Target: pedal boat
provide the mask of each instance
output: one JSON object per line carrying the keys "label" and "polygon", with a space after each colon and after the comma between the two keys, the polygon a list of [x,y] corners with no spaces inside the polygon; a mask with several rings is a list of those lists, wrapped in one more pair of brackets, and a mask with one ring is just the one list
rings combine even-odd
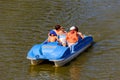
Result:
{"label": "pedal boat", "polygon": [[80,40],[70,47],[65,47],[61,45],[57,42],[50,42],[44,41],[43,43],[34,45],[29,51],[27,55],[27,60],[28,58],[31,62],[31,65],[36,65],[40,63],[45,60],[46,60],[50,61],[54,63],[55,67],[59,67],[64,65],[69,62],[73,59],[77,57],[78,55],[84,51],[89,47],[92,45],[93,41],[93,37],[91,36],[85,36],[84,39],[80,39]]}

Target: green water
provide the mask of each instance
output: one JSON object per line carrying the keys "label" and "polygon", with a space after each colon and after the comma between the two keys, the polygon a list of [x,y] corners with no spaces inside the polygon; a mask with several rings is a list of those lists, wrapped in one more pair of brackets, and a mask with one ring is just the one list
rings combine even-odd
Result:
{"label": "green water", "polygon": [[[0,79],[3,80],[119,80],[120,78],[120,57],[119,59],[120,53],[120,9],[119,11],[120,4],[120,0],[7,0],[3,1],[4,0],[0,1],[0,56]],[[67,29],[73,25],[75,25],[79,27],[79,31],[80,31],[84,34],[93,36],[95,43],[91,48],[84,52],[72,61],[66,65],[62,67],[56,68],[50,63],[45,63],[41,65],[36,66],[32,66],[30,65],[30,61],[26,59],[27,52],[28,52],[31,47],[35,44],[41,43],[42,42],[47,38],[47,34],[49,30],[53,28],[55,24],[59,24],[63,26]]]}

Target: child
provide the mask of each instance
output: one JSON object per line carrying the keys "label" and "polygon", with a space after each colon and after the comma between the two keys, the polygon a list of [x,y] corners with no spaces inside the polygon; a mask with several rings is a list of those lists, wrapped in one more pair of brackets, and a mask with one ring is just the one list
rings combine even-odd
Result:
{"label": "child", "polygon": [[48,41],[49,42],[53,42],[58,41],[57,34],[56,35],[55,31],[51,30],[49,34]]}

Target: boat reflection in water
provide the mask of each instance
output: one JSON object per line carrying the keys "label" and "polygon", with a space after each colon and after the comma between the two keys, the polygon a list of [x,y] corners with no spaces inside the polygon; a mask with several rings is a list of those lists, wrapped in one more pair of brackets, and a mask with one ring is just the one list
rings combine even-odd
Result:
{"label": "boat reflection in water", "polygon": [[[34,66],[30,66],[29,70],[29,74],[31,77],[30,78],[34,80],[39,79],[46,80],[50,79],[48,80],[59,80],[57,79],[62,80],[78,80],[80,76],[80,68],[76,66],[68,67],[50,67],[49,65],[45,64],[42,65],[44,66],[38,65]],[[68,77],[69,76],[71,77]]]}

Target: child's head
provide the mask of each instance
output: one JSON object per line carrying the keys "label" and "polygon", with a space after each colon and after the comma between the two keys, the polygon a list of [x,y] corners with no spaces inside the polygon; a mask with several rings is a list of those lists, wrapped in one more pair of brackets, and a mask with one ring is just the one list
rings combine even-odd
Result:
{"label": "child's head", "polygon": [[53,35],[53,36],[57,36],[57,35],[54,30],[51,30],[50,32],[50,36]]}

